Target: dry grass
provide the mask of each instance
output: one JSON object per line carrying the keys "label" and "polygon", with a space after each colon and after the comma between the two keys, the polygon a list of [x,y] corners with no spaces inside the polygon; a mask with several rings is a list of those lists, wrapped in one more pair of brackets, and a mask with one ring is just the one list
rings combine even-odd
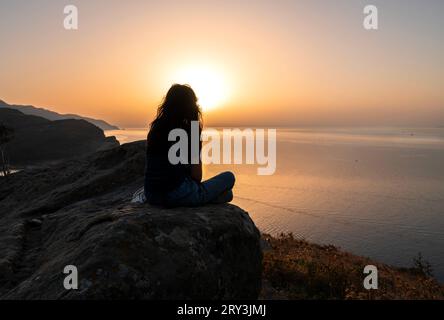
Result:
{"label": "dry grass", "polygon": [[[413,268],[398,268],[379,263],[367,258],[357,256],[344,252],[333,246],[323,246],[309,243],[303,240],[296,239],[290,234],[277,237],[262,235],[267,244],[264,250],[264,265],[262,299],[444,299],[444,286],[429,275],[429,266],[421,258],[417,259]],[[379,289],[369,291],[363,288],[364,277],[363,270],[366,265],[375,265],[378,269]]]}

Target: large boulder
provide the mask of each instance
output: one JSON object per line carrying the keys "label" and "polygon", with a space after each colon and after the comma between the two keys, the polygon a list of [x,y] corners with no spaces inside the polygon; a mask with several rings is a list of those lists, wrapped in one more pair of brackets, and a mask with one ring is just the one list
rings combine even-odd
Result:
{"label": "large boulder", "polygon": [[[0,298],[5,299],[256,299],[260,291],[262,258],[259,232],[246,212],[233,205],[213,205],[196,208],[167,209],[146,205],[130,203],[131,195],[143,182],[144,143],[134,143],[98,153],[91,157],[49,167],[21,172],[0,181]],[[77,266],[79,285],[78,290],[65,290],[64,285],[64,267],[70,265]]]}

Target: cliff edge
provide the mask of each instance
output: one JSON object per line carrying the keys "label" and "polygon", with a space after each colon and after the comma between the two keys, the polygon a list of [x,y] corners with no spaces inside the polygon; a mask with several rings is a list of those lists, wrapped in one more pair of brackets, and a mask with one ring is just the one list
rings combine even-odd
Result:
{"label": "cliff edge", "polygon": [[[254,299],[258,297],[261,287],[262,255],[260,244],[260,233],[246,212],[233,205],[215,205],[196,208],[166,209],[130,203],[132,193],[143,184],[145,142],[136,142],[96,153],[92,156],[37,169],[22,171],[0,181],[0,299]],[[66,290],[64,286],[64,268],[70,264],[78,269],[78,290]]]}

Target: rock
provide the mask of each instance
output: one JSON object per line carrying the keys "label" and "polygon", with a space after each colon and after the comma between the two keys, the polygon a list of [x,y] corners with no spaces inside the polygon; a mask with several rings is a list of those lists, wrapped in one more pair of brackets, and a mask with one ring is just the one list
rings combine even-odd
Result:
{"label": "rock", "polygon": [[[48,167],[16,173],[7,185],[0,183],[0,298],[5,299],[257,299],[261,285],[262,256],[259,232],[246,212],[233,205],[211,205],[198,208],[185,208],[167,209],[146,205],[130,203],[132,194],[143,182],[144,158],[144,143],[139,142],[100,152],[90,157]],[[66,290],[63,285],[66,275],[62,272],[67,265],[77,266],[79,290]]]}
{"label": "rock", "polygon": [[29,221],[29,223],[36,226],[40,226],[42,224],[42,220],[38,219],[33,219]]}

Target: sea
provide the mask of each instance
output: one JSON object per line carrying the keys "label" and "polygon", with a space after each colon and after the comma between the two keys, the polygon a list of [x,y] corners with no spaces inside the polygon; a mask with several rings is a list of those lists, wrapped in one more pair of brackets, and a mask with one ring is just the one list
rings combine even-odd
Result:
{"label": "sea", "polygon": [[[320,244],[331,244],[358,255],[366,256],[394,266],[411,267],[415,258],[421,255],[424,260],[430,263],[438,280],[444,283],[444,128],[277,128],[276,172],[269,176],[261,176],[257,174],[258,165],[205,165],[203,178],[208,178],[222,171],[231,170],[236,174],[235,196],[233,203],[247,211],[262,232],[271,234],[292,233],[296,237]],[[147,128],[106,131],[107,136],[114,135],[122,144],[147,138]]]}

